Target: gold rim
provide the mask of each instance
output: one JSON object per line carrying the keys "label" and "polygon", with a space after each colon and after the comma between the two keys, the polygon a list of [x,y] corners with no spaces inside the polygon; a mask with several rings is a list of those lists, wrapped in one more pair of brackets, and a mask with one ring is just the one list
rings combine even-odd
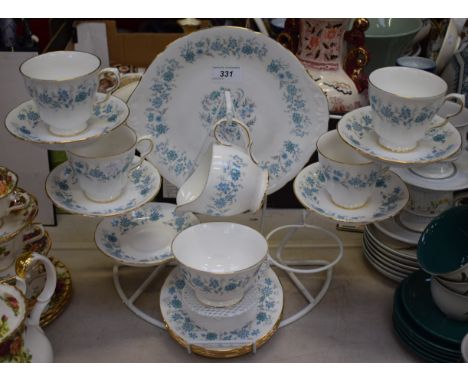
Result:
{"label": "gold rim", "polygon": [[89,76],[95,73],[100,70],[101,64],[101,59],[97,56],[93,54],[87,52],[79,51],[73,50],[75,51],[59,51],[62,52],[73,53],[75,52],[91,56],[97,59],[98,63],[97,67],[91,71],[87,73],[78,76],[72,77],[66,79],[56,80],[41,79],[28,76],[23,71],[23,65],[44,55],[56,53],[58,52],[50,52],[36,56],[30,58],[26,60],[20,65],[19,70],[22,75],[30,80],[37,81],[45,82],[62,83],[62,82],[74,80],[88,76]]}
{"label": "gold rim", "polygon": [[[345,137],[343,137],[339,129],[339,125],[337,128],[338,134],[343,141],[352,148],[357,151],[364,156],[369,158],[372,160],[378,159],[380,161],[390,165],[397,164],[409,164],[407,165],[416,164],[430,164],[435,163],[446,160],[450,158],[459,154],[462,150],[462,137],[459,131],[454,127],[450,124],[454,130],[460,137],[460,144],[457,150],[452,153],[444,158],[436,158],[431,160],[423,161],[406,161],[386,158],[368,153],[358,147],[353,145],[347,141]],[[396,153],[393,150],[392,153]]]}
{"label": "gold rim", "polygon": [[[245,345],[235,348],[220,350],[211,349],[198,345],[190,345],[190,349],[194,353],[205,357],[221,359],[232,358],[247,354],[253,351],[253,344]],[[281,311],[277,320],[271,329],[262,337],[255,341],[255,345],[257,349],[263,345],[275,334],[278,329],[282,319],[284,310],[284,303],[285,297],[284,292],[284,288],[280,279],[276,273],[270,268],[274,273],[283,292],[282,305]],[[180,345],[186,349],[189,347],[189,345],[185,340],[175,333],[175,332],[168,324],[166,320],[164,320],[165,327],[170,336]]]}
{"label": "gold rim", "polygon": [[[129,109],[125,102],[117,97],[110,95],[109,97],[116,99],[121,102],[125,105],[126,113],[124,120],[113,128],[108,131],[99,133],[99,132],[92,136],[77,140],[63,140],[59,142],[53,142],[38,140],[40,141],[32,141],[25,138],[21,136],[17,135],[8,128],[7,120],[11,114],[17,109],[32,101],[27,101],[21,104],[10,111],[4,119],[4,123],[8,132],[15,138],[25,142],[32,143],[42,144],[47,145],[60,145],[72,143],[76,143],[83,142],[103,136],[104,136],[115,130],[117,128],[126,123],[129,115]],[[103,94],[102,92],[98,94]]]}
{"label": "gold rim", "polygon": [[[393,93],[383,89],[376,85],[371,79],[372,73],[368,76],[368,82],[375,88],[385,93],[402,99],[413,100],[424,100],[424,99],[428,100],[434,98],[440,97],[445,95],[448,89],[446,82],[436,75],[428,72],[422,71],[428,75],[422,74],[423,76],[430,77],[434,76],[435,79],[440,80],[445,87],[445,90],[442,92],[432,96],[422,96],[418,97],[414,96],[405,96],[397,95]],[[407,67],[392,66],[391,68],[398,68],[398,70],[411,71],[418,71],[418,75],[421,70],[419,69],[409,68]],[[388,68],[382,68],[375,70],[389,69]]]}
{"label": "gold rim", "polygon": [[39,211],[38,203],[36,197],[32,194],[19,187],[15,189],[27,194],[30,198],[30,202],[26,208],[17,211],[21,213],[21,212],[29,209],[32,214],[28,216],[28,218],[24,220],[23,224],[15,231],[5,236],[0,237],[0,243],[3,243],[11,239],[21,232],[27,225],[32,223],[32,222],[36,217]]}
{"label": "gold rim", "polygon": [[[401,210],[407,206],[409,202],[409,193],[408,189],[406,185],[403,181],[400,176],[392,171],[388,170],[391,173],[401,181],[405,188],[407,197],[404,205],[394,213],[390,215],[370,221],[358,221],[343,219],[333,218],[328,215],[318,211],[305,204],[302,200],[302,198],[298,196],[297,189],[298,188],[299,176],[296,177],[293,186],[293,191],[297,199],[301,204],[304,207],[308,210],[312,211],[320,215],[336,222],[340,222],[353,224],[358,225],[363,225],[370,224],[393,218],[399,214]],[[320,164],[317,162],[304,168],[303,171],[308,168],[316,164]]]}
{"label": "gold rim", "polygon": [[[324,157],[329,160],[333,162],[345,165],[354,166],[360,166],[367,165],[375,163],[372,161],[361,163],[348,163],[339,161],[335,159],[333,159],[324,154],[320,150],[318,146],[319,142],[320,139],[327,134],[332,132],[332,133],[336,131],[336,135],[340,138],[340,133],[339,135],[337,128],[336,130],[328,131],[319,136],[317,140],[316,147],[317,152]],[[365,157],[366,160],[369,157]]]}
{"label": "gold rim", "polygon": [[[129,147],[125,149],[123,149],[118,153],[105,156],[86,156],[78,154],[72,151],[74,149],[68,149],[67,152],[67,156],[69,152],[70,153],[74,156],[84,159],[107,159],[117,157],[126,153],[131,150],[136,148],[137,144],[139,143],[138,139],[139,139],[137,134],[134,129],[126,125],[122,126],[123,124],[123,123],[118,126],[118,128],[124,129],[122,128],[127,128],[133,135],[134,139],[134,143]],[[110,132],[105,135],[108,137],[110,133],[114,133],[117,132],[117,127]]]}
{"label": "gold rim", "polygon": [[264,237],[261,233],[254,229],[250,227],[238,223],[226,222],[205,222],[207,223],[202,223],[189,227],[183,231],[178,233],[174,238],[171,243],[171,251],[175,260],[180,264],[189,269],[197,272],[206,273],[213,275],[220,276],[225,276],[234,275],[238,273],[248,271],[260,265],[264,262],[268,255],[268,243],[266,243],[266,252],[259,261],[252,265],[247,268],[241,269],[237,271],[228,272],[222,273],[212,272],[204,270],[200,270],[187,265],[175,256],[173,248],[174,242],[179,236],[181,234],[185,231],[193,227],[200,225],[205,225],[215,223],[222,223],[238,225],[244,227],[246,227],[252,230],[258,234],[266,241]]}
{"label": "gold rim", "polygon": [[[244,355],[249,353],[253,351],[253,344],[251,345],[244,345],[237,348],[233,348],[224,350],[218,350],[206,348],[198,345],[190,345],[190,349],[194,353],[208,358],[212,358],[223,359],[232,358]],[[283,314],[283,308],[278,319],[270,331],[260,338],[255,343],[257,349],[263,345],[275,334],[279,327]],[[179,336],[170,328],[166,321],[164,321],[165,327],[170,336],[180,345],[186,349],[187,349],[189,345]]]}
{"label": "gold rim", "polygon": [[[157,188],[154,193],[149,196],[145,201],[138,205],[134,207],[124,211],[120,211],[108,214],[89,214],[79,213],[74,210],[58,204],[56,202],[51,196],[47,188],[47,183],[52,174],[52,172],[49,173],[44,184],[45,191],[47,196],[55,206],[56,206],[71,214],[79,216],[95,218],[96,217],[111,217],[124,214],[135,210],[139,208],[144,204],[152,200],[159,192],[161,188],[162,184],[162,178],[159,172],[155,166],[151,162],[147,161],[143,161],[154,168],[159,177],[159,184]],[[65,164],[70,166],[68,161],[63,163],[56,167],[56,169]]]}

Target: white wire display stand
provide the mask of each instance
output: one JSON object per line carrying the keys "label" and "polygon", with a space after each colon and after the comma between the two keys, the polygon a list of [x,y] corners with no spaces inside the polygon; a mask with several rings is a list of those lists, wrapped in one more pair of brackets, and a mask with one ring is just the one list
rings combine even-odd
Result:
{"label": "white wire display stand", "polygon": [[[324,297],[328,290],[331,283],[333,267],[340,261],[343,255],[343,244],[339,237],[334,233],[317,226],[306,224],[306,218],[310,212],[303,210],[301,222],[297,224],[279,226],[266,235],[267,242],[273,235],[283,230],[288,230],[279,244],[274,257],[268,254],[268,264],[284,270],[291,281],[307,301],[307,305],[295,313],[284,319],[279,323],[279,328],[284,327],[297,321],[312,311]],[[283,259],[283,253],[288,243],[299,229],[307,229],[322,232],[337,242],[338,253],[333,262],[321,259],[297,260],[287,260]],[[113,280],[116,291],[124,304],[139,317],[151,324],[162,329],[166,329],[165,323],[146,313],[135,305],[136,301],[155,279],[159,277],[166,266],[175,264],[166,262],[156,267],[134,292],[129,296],[124,292],[120,280],[121,269],[128,266],[122,265],[113,265]],[[325,272],[325,279],[319,292],[314,296],[299,279],[296,274],[315,274]],[[226,90],[225,95],[226,114],[222,121],[230,125],[234,120],[242,126],[243,125],[235,116],[230,92]],[[253,354],[257,351],[256,341],[245,341],[247,342],[231,341],[217,341],[216,346],[223,348],[229,348],[240,346],[251,345]],[[261,212],[259,231],[264,235],[265,225],[265,219],[267,204],[265,195]],[[191,354],[193,345],[213,345],[213,341],[187,342],[187,351]],[[309,269],[291,268],[296,267],[309,267]],[[215,115],[218,115],[221,105],[221,102]],[[215,125],[219,124],[220,120]]]}
{"label": "white wire display stand", "polygon": [[[279,325],[280,328],[291,324],[300,319],[312,311],[323,298],[328,290],[331,283],[333,267],[340,261],[343,255],[343,246],[342,242],[336,234],[317,226],[306,224],[305,220],[309,213],[304,210],[302,216],[302,221],[297,224],[280,226],[271,231],[266,237],[267,241],[275,234],[282,230],[288,230],[279,244],[276,250],[275,257],[270,255],[268,260],[270,265],[284,270],[291,281],[301,293],[307,301],[307,305],[297,312],[282,320]],[[303,260],[287,260],[283,259],[283,253],[288,243],[296,232],[301,229],[309,229],[319,231],[326,234],[336,241],[338,250],[338,254],[333,261],[317,259]],[[156,267],[151,273],[131,295],[127,295],[123,289],[120,280],[120,275],[121,269],[127,267],[123,265],[115,265],[113,268],[113,281],[117,292],[123,303],[136,315],[151,324],[162,329],[166,329],[165,323],[143,311],[138,307],[135,304],[139,297],[170,263],[165,263]],[[326,271],[325,279],[321,288],[314,297],[299,279],[296,274],[313,274]],[[256,347],[254,342],[248,342],[244,343],[229,341],[223,341],[215,344],[219,346],[233,346],[252,345],[252,351],[256,352]],[[260,220],[260,232],[263,233],[265,220],[266,202],[264,202]],[[199,341],[188,344],[187,349],[190,354],[192,345],[196,345],[213,344],[213,341]],[[301,269],[291,268],[291,266],[304,266],[315,267],[312,269]]]}

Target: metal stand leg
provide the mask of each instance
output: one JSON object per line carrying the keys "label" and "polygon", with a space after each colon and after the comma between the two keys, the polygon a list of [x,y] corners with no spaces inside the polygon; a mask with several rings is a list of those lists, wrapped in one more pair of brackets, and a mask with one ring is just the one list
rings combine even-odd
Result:
{"label": "metal stand leg", "polygon": [[[334,234],[319,227],[312,226],[305,223],[306,218],[309,212],[304,210],[301,224],[295,225],[287,225],[278,227],[272,231],[267,235],[267,239],[279,230],[290,228],[282,240],[276,252],[276,260],[270,257],[270,261],[275,265],[283,269],[296,287],[301,292],[308,303],[305,307],[291,316],[281,321],[279,328],[283,327],[292,323],[300,319],[310,312],[321,300],[325,295],[328,290],[331,283],[333,266],[337,264],[342,257],[343,253],[343,248],[341,240]],[[332,237],[337,241],[339,249],[339,254],[332,263],[325,260],[313,260],[287,261],[282,258],[283,250],[289,241],[297,231],[302,228],[308,228],[322,231]],[[296,273],[317,273],[326,271],[326,277],[323,285],[316,297],[313,297],[301,281],[297,278]],[[307,270],[289,268],[289,265],[302,266],[322,266],[317,269]],[[264,216],[266,209],[266,201],[264,201],[260,223],[262,234],[264,230]]]}
{"label": "metal stand leg", "polygon": [[133,312],[138,316],[151,324],[160,328],[165,329],[164,323],[150,316],[142,311],[134,305],[134,303],[150,284],[153,280],[159,276],[160,272],[164,269],[166,265],[162,264],[155,268],[152,272],[147,278],[137,289],[130,298],[126,296],[121,286],[119,276],[119,269],[123,266],[119,265],[114,265],[113,270],[113,279],[115,288],[120,297],[125,305]]}

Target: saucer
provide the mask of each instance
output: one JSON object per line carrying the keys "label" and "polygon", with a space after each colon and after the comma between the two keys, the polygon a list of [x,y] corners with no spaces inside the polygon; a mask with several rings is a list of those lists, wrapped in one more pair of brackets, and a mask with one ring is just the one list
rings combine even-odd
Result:
{"label": "saucer", "polygon": [[[32,222],[37,215],[38,211],[38,204],[36,198],[32,195],[28,193],[30,199],[30,203],[26,208],[19,210],[11,212],[7,215],[3,217],[3,224],[0,228],[0,241],[5,241],[10,239],[13,237],[28,224]],[[23,193],[27,192],[19,187],[17,187],[18,190]]]}
{"label": "saucer", "polygon": [[408,244],[417,245],[419,241],[421,234],[420,232],[412,231],[406,228],[400,221],[399,216],[396,216],[380,222],[376,222],[374,225],[377,229],[388,236],[392,238]]}
{"label": "saucer", "polygon": [[140,267],[154,266],[173,258],[171,244],[175,236],[186,228],[199,223],[198,218],[191,212],[175,214],[176,205],[165,203],[149,203],[124,215],[103,219],[98,225],[95,232],[95,241],[99,249],[106,255],[118,262],[126,265]]}
{"label": "saucer", "polygon": [[217,358],[229,358],[239,356],[251,352],[255,342],[257,349],[273,336],[279,326],[283,305],[283,290],[278,278],[271,268],[267,269],[257,283],[258,297],[255,318],[251,323],[231,331],[217,332],[197,326],[189,319],[183,299],[184,288],[189,288],[179,268],[175,268],[168,276],[161,290],[160,301],[161,312],[169,333],[180,345],[186,348],[190,345],[192,352],[203,356]]}
{"label": "saucer", "polygon": [[419,175],[411,170],[410,168],[392,167],[391,170],[398,174],[402,178],[405,183],[422,188],[437,191],[456,191],[468,188],[468,151],[462,150],[460,156],[452,163],[455,170],[453,174],[442,179],[435,179],[429,178]]}
{"label": "saucer", "polygon": [[[24,245],[21,251],[18,251],[17,257],[25,253],[32,252],[36,252],[46,257],[50,250],[52,243],[48,232],[44,230],[44,236],[36,241]],[[11,265],[7,268],[0,271],[0,282],[6,282],[15,277],[16,274],[15,269],[15,261],[13,261]]]}
{"label": "saucer", "polygon": [[374,259],[374,258],[366,248],[363,248],[363,252],[364,256],[366,259],[371,265],[375,269],[384,276],[389,279],[397,282],[401,282],[406,276],[406,275],[399,272],[393,271],[395,270],[390,270],[386,267],[383,266],[379,261]]}
{"label": "saucer", "polygon": [[[122,193],[117,199],[107,203],[94,202],[87,198],[79,187],[77,181],[74,176],[71,166],[66,162],[58,166],[51,171],[46,180],[46,193],[55,205],[71,213],[86,216],[110,216],[122,214],[137,208],[150,201],[156,196],[159,191],[161,183],[161,178],[156,168],[147,161],[143,161],[141,166],[131,171],[129,175],[129,181]],[[134,161],[140,158],[135,157]]]}
{"label": "saucer", "polygon": [[355,209],[347,209],[340,207],[333,203],[325,188],[325,179],[322,175],[320,169],[321,167],[319,163],[315,163],[303,169],[296,178],[294,182],[294,191],[296,196],[302,205],[311,210],[319,214],[337,221],[360,224],[366,224],[386,219],[397,214],[407,203],[409,199],[409,194],[406,186],[402,180],[396,175],[389,171],[385,172],[377,181],[376,188],[368,201],[363,207]]}
{"label": "saucer", "polygon": [[[337,129],[341,138],[360,153],[376,161],[392,165],[406,166],[410,166],[434,163],[448,158],[459,151],[461,146],[461,136],[457,129],[448,121],[443,127],[428,128],[425,137],[418,143],[416,148],[407,152],[394,152],[387,149],[380,145],[378,141],[378,136],[374,131],[372,124],[372,111],[370,106],[366,106],[347,113],[338,123]],[[433,118],[433,123],[440,123],[442,119],[438,116]]]}
{"label": "saucer", "polygon": [[[11,111],[6,117],[5,124],[8,131],[15,137],[25,141],[37,143],[46,144],[48,149],[55,150],[63,150],[62,145],[68,143],[81,142],[92,138],[96,138],[111,131],[125,121],[129,113],[129,110],[125,102],[114,96],[110,96],[109,99],[101,104],[96,104],[93,110],[93,114],[87,123],[88,127],[86,130],[75,135],[64,137],[55,135],[50,132],[47,124],[43,122],[40,118],[33,100],[28,101],[23,103]],[[98,101],[104,98],[104,94],[97,94]]]}
{"label": "saucer", "polygon": [[412,274],[402,282],[400,294],[402,305],[413,325],[419,328],[420,333],[424,335],[424,337],[433,339],[434,341],[447,347],[459,348],[464,335],[468,332],[468,322],[452,320],[447,317],[435,304],[433,300],[430,288],[430,283],[431,277],[423,271],[417,271]]}

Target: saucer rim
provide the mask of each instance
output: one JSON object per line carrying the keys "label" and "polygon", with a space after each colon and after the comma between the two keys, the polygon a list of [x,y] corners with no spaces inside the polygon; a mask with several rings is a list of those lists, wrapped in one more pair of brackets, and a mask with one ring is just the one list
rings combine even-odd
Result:
{"label": "saucer rim", "polygon": [[[146,165],[153,169],[153,172],[157,174],[159,178],[159,183],[157,188],[153,192],[137,205],[131,208],[115,212],[109,213],[96,214],[88,213],[77,212],[74,210],[62,205],[59,205],[55,200],[50,194],[47,186],[49,179],[51,179],[52,174],[60,173],[58,169],[62,170],[61,169],[67,165],[70,166],[68,160],[62,163],[49,172],[44,185],[47,196],[55,206],[62,209],[67,212],[78,216],[89,217],[111,217],[124,214],[135,210],[139,208],[145,204],[149,202],[156,197],[160,190],[162,186],[163,179],[160,174],[157,168],[150,162],[144,159],[141,166]],[[120,199],[124,194],[122,194],[117,198],[113,202]],[[141,158],[135,155],[134,157]],[[131,170],[133,171],[137,169]]]}
{"label": "saucer rim", "polygon": [[[419,235],[418,240],[415,241],[404,237],[403,236],[399,236],[386,228],[382,228],[381,223],[385,223],[385,220],[379,222],[375,222],[375,227],[382,233],[396,240],[402,241],[404,243],[413,245],[417,246],[421,235]],[[397,225],[405,231],[411,234],[416,234],[414,235],[418,234],[414,232],[409,230],[405,227],[404,227],[397,222],[396,219],[398,215],[395,216],[388,219],[393,219],[393,223]]]}
{"label": "saucer rim", "polygon": [[[96,139],[109,133],[126,122],[130,114],[128,105],[121,99],[109,93],[109,98],[103,104],[107,103],[111,98],[122,104],[123,108],[125,111],[125,118],[119,123],[105,131],[96,132],[94,135],[79,139],[72,139],[84,133],[87,129],[77,134],[66,136],[61,136],[49,134],[58,140],[52,141],[46,141],[42,139],[38,140],[30,140],[22,136],[15,134],[12,129],[8,127],[10,124],[6,122],[14,111],[31,103],[34,105],[34,101],[33,99],[23,102],[16,106],[8,113],[4,119],[4,125],[6,130],[15,138],[25,142],[50,146],[49,149],[52,150],[54,146],[86,142],[92,139]],[[97,93],[101,95],[105,93]],[[57,149],[61,150],[63,149],[59,148]],[[45,122],[41,120],[44,124]],[[58,139],[63,139],[59,141]]]}
{"label": "saucer rim", "polygon": [[[129,266],[137,268],[146,268],[155,266],[163,264],[175,259],[174,258],[173,254],[167,258],[156,261],[143,263],[131,261],[127,261],[122,259],[119,259],[113,256],[108,253],[102,248],[98,242],[97,234],[99,229],[103,230],[102,226],[106,221],[106,219],[110,219],[119,215],[106,217],[100,221],[96,227],[94,234],[94,239],[97,249],[103,254],[112,260],[122,265]],[[177,206],[176,204],[161,202],[152,202],[150,201],[137,208],[141,208],[148,205],[154,204],[172,206],[174,207],[174,211]],[[200,220],[198,218],[194,213],[190,212],[184,212],[184,214],[192,214],[194,218],[199,222],[195,224],[200,224]],[[137,210],[131,210],[125,213],[121,215],[126,215]],[[169,252],[173,253],[170,246],[169,247]]]}
{"label": "saucer rim", "polygon": [[[452,129],[454,133],[456,132],[460,138],[460,143],[457,149],[446,156],[424,161],[419,160],[415,161],[407,161],[392,159],[392,160],[384,157],[373,155],[350,143],[343,137],[341,132],[340,125],[343,127],[345,118],[350,116],[345,114],[338,122],[336,129],[340,138],[342,139],[342,141],[358,152],[362,155],[375,161],[381,162],[387,164],[391,166],[402,166],[409,167],[412,165],[426,165],[436,163],[450,158],[450,157],[458,155],[461,152],[463,144],[463,139],[459,130],[452,125],[449,120],[442,126],[447,126],[448,129]],[[370,113],[366,110],[371,110],[371,106],[366,106],[359,108],[355,109],[347,114],[356,113],[360,111],[363,113],[368,114]],[[399,154],[398,152],[390,151],[388,152]],[[424,138],[419,141],[423,141],[425,137]]]}
{"label": "saucer rim", "polygon": [[[213,348],[210,348],[199,345],[190,345],[191,352],[209,358],[226,359],[241,356],[252,352],[254,348],[254,343],[250,344],[244,345],[221,350],[217,350]],[[280,279],[274,270],[270,266],[266,272],[271,272],[277,280],[282,292],[282,300],[281,298],[282,306],[277,321],[273,324],[270,330],[261,337],[255,340],[255,348],[257,349],[264,345],[277,331],[283,318],[285,297],[284,288]],[[188,348],[189,344],[170,327],[167,321],[163,318],[164,326],[169,335],[181,346],[186,349]],[[168,275],[165,280],[162,289],[165,287],[167,281],[171,276],[174,277],[175,272],[180,272],[179,268],[175,267]],[[159,303],[161,306],[161,296],[159,299]]]}
{"label": "saucer rim", "polygon": [[[335,218],[311,208],[304,203],[302,199],[304,198],[298,196],[298,184],[300,176],[307,170],[320,166],[320,162],[315,162],[303,168],[296,177],[293,183],[293,191],[297,199],[302,205],[305,209],[311,211],[336,222],[341,222],[359,225],[365,225],[370,224],[391,218],[398,215],[403,208],[409,203],[409,191],[406,185],[399,175],[390,170],[386,171],[392,176],[400,180],[402,184],[406,189],[407,200],[401,208],[396,211],[391,215],[389,215],[369,221],[358,221],[354,220],[342,219]],[[332,203],[337,210],[344,211],[359,211],[366,207],[369,204],[367,203],[362,207],[350,210],[351,209],[347,209],[341,208]],[[370,198],[374,196],[377,190],[374,191]]]}

